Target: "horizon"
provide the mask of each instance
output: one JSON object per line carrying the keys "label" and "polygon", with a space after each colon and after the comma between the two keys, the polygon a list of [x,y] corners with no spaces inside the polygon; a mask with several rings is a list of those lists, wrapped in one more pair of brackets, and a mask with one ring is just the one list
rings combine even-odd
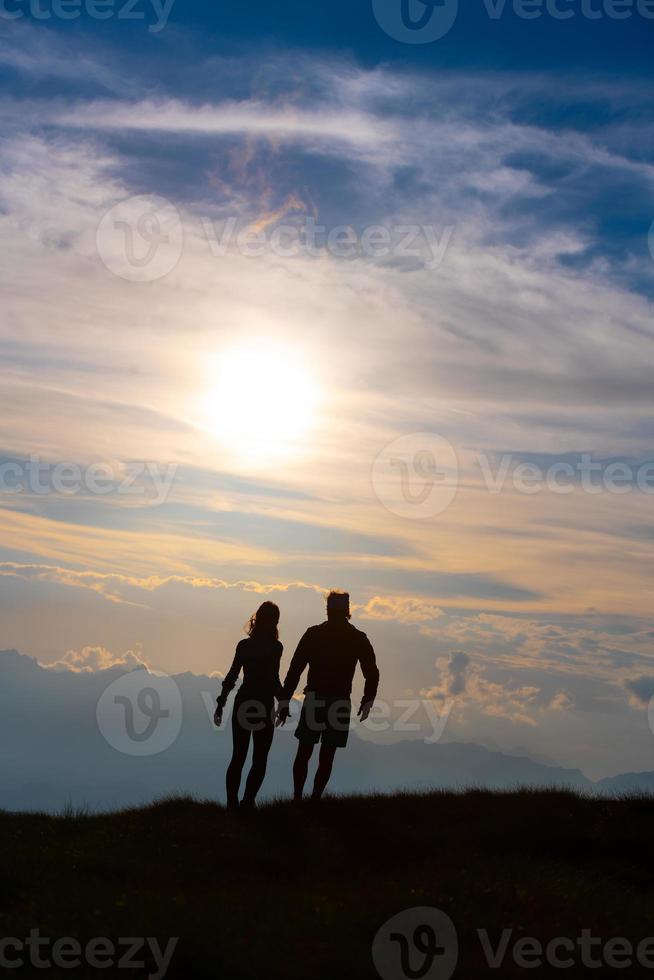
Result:
{"label": "horizon", "polygon": [[[23,738],[20,756],[4,759],[0,809],[5,812],[110,814],[176,796],[224,804],[225,794],[220,780],[206,778],[228,764],[233,706],[229,705],[220,730],[212,723],[216,678],[186,673],[171,676],[150,674],[144,663],[77,671],[64,668],[53,672],[15,651],[0,651],[0,715],[7,734],[19,727],[24,705],[29,704],[34,720]],[[487,791],[512,794],[518,787],[575,793],[587,799],[644,798],[654,793],[654,772],[635,774],[623,771],[594,781],[580,769],[560,766],[555,759],[534,755],[519,745],[503,750],[494,743],[451,738],[436,718],[421,710],[411,712],[411,725],[390,734],[375,721],[373,725],[353,723],[348,750],[340,760],[329,789],[335,796],[389,796],[405,793]],[[291,721],[274,739],[260,803],[289,800],[289,762],[301,704],[294,702]],[[144,732],[137,710],[126,716],[121,706],[128,700],[142,709],[149,725]]]}
{"label": "horizon", "polygon": [[[40,705],[41,729],[58,732],[64,743],[74,733],[84,736],[85,752],[73,757],[73,771],[85,772],[87,781],[97,764],[99,746],[109,747],[117,767],[95,784],[79,785],[69,776],[70,751],[57,782],[60,806],[119,809],[147,801],[148,791],[130,789],[126,797],[121,783],[139,778],[146,787],[152,761],[167,772],[159,795],[176,792],[177,780],[182,779],[186,792],[199,798],[223,800],[222,787],[206,792],[201,782],[188,788],[185,770],[200,745],[205,742],[202,752],[225,751],[224,738],[230,727],[233,705],[229,704],[220,730],[213,723],[214,698],[223,676],[182,671],[168,675],[153,670],[135,654],[120,663],[102,662],[102,651],[96,651],[97,663],[76,665],[64,662],[46,665],[16,650],[0,650],[0,676],[8,684],[6,704],[0,698],[1,717],[8,719],[7,729],[14,725],[11,713],[14,704]],[[654,793],[654,771],[584,772],[583,768],[563,765],[555,758],[520,745],[501,746],[491,738],[455,737],[448,731],[449,707],[437,714],[429,700],[403,699],[400,719],[392,710],[394,706],[380,698],[367,723],[350,722],[351,734],[374,752],[377,775],[387,769],[382,792],[435,788],[463,790],[480,785],[475,754],[458,772],[438,750],[431,755],[429,750],[467,748],[499,757],[497,769],[483,771],[483,785],[511,790],[518,782],[538,788],[549,785],[585,792],[593,790],[611,795],[626,792]],[[142,691],[159,696],[169,721],[162,726],[163,713],[141,749],[137,732],[125,732],[125,715],[107,703],[117,693],[137,704]],[[45,772],[41,761],[27,751],[22,767],[5,773],[5,787],[0,806],[15,810],[19,799],[23,809],[41,809],[45,784],[22,780],[36,771]],[[28,663],[44,675],[53,670],[70,688],[36,686],[20,668]],[[423,773],[404,782],[407,773],[384,765],[386,749],[403,746],[402,764]],[[279,799],[288,793],[278,769],[262,795],[264,799]],[[280,736],[295,732],[303,700],[297,694],[292,703],[291,722]],[[351,790],[350,780],[366,779],[353,763],[348,768],[345,787]],[[363,782],[361,791],[367,796],[379,791],[379,784]],[[517,773],[501,765],[512,760],[528,763]],[[62,713],[72,718],[70,732],[61,722]],[[91,685],[75,691],[76,678]],[[181,755],[170,755],[181,738]],[[56,751],[52,756],[63,760],[66,753]],[[58,809],[50,795],[48,808]],[[144,686],[141,671],[149,678]],[[20,670],[12,671],[12,659]],[[106,676],[109,682],[96,686]]]}

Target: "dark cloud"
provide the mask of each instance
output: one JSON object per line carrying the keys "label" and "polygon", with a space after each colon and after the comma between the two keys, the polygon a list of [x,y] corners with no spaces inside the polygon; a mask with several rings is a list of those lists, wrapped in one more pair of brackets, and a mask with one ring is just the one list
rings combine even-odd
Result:
{"label": "dark cloud", "polygon": [[631,680],[626,681],[624,685],[627,690],[633,695],[637,702],[646,706],[654,695],[654,676],[642,676]]}

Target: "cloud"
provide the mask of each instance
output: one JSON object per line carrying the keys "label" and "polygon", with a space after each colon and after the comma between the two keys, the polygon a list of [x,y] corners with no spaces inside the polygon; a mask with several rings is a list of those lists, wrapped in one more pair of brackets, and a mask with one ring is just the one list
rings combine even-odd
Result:
{"label": "cloud", "polygon": [[654,696],[654,677],[645,675],[625,681],[624,686],[631,695],[630,701],[634,706],[639,707],[647,706]]}
{"label": "cloud", "polygon": [[255,581],[238,581],[232,582],[221,579],[197,576],[156,576],[142,577],[83,571],[48,565],[34,565],[4,562],[0,564],[0,576],[8,576],[30,581],[49,582],[96,592],[111,602],[135,605],[125,597],[137,592],[151,593],[172,585],[182,585],[194,589],[221,590],[240,590],[266,596],[276,592],[286,592],[291,589],[306,589],[325,596],[328,590],[316,585],[299,582],[265,584]]}
{"label": "cloud", "polygon": [[393,130],[384,120],[352,110],[335,112],[329,107],[308,111],[290,106],[278,107],[253,100],[194,106],[176,99],[158,101],[146,100],[138,103],[100,102],[81,104],[57,113],[53,122],[64,127],[95,130],[114,129],[169,133],[198,133],[223,136],[233,134],[312,142],[317,141],[324,149],[335,142],[365,147],[375,146],[392,140]]}
{"label": "cloud", "polygon": [[460,650],[451,655],[449,667],[449,673],[448,694],[455,696],[465,692],[466,682],[466,672],[471,662],[469,656]]}
{"label": "cloud", "polygon": [[543,703],[542,692],[538,686],[527,684],[501,683],[489,679],[487,671],[463,651],[453,651],[447,659],[440,659],[437,663],[441,670],[441,682],[434,687],[421,691],[421,696],[442,704],[453,701],[459,710],[463,707],[473,707],[490,717],[503,718],[514,724],[521,724],[536,727],[539,721],[538,713],[548,709],[557,711],[570,710],[573,706],[572,700],[563,692],[558,692],[547,704]]}
{"label": "cloud", "polygon": [[424,598],[415,598],[403,596],[375,596],[362,605],[354,607],[357,615],[363,619],[400,622],[405,623],[419,623],[432,622],[440,618],[443,614],[442,610],[434,601]]}
{"label": "cloud", "polygon": [[71,650],[67,651],[65,655],[55,662],[40,664],[46,669],[60,672],[67,671],[78,673],[92,673],[118,667],[130,670],[149,667],[143,659],[139,646],[135,651],[129,650],[121,655],[115,655],[108,650],[101,646],[88,646],[79,651]]}
{"label": "cloud", "polygon": [[553,696],[548,705],[548,709],[555,711],[572,711],[575,707],[575,700],[567,691],[559,691]]}
{"label": "cloud", "polygon": [[8,31],[0,32],[0,65],[11,69],[29,78],[30,84],[39,79],[57,80],[76,83],[83,77],[88,84],[115,95],[124,95],[131,90],[125,74],[117,68],[118,55],[114,50],[111,55],[105,54],[96,45],[84,44],[85,51],[78,47],[75,59],[70,56],[70,41],[58,32],[24,22],[17,24],[15,20]]}

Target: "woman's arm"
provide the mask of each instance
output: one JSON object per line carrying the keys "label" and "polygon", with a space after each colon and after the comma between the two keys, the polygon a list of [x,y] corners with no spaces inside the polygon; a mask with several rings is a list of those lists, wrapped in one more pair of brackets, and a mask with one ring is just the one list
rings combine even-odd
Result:
{"label": "woman's arm", "polygon": [[283,647],[282,643],[278,641],[277,647],[278,647],[276,658],[275,675],[275,690],[274,695],[278,702],[281,701],[283,693],[283,687],[279,675],[282,653],[283,655]]}
{"label": "woman's arm", "polygon": [[226,703],[229,695],[235,686],[242,668],[242,652],[241,643],[239,643],[236,650],[233,662],[226,676],[224,677],[221,692],[217,699],[217,704],[219,709],[224,709]]}

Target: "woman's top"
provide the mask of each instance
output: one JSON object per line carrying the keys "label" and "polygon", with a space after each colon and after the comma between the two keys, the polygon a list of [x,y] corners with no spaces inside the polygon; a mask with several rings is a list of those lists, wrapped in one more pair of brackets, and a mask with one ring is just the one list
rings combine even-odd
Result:
{"label": "woman's top", "polygon": [[281,699],[282,687],[279,676],[279,671],[283,647],[279,640],[257,638],[253,636],[240,641],[237,646],[233,663],[223,681],[222,689],[217,701],[219,707],[224,708],[228,697],[235,685],[242,669],[244,678],[238,694],[262,700]]}

